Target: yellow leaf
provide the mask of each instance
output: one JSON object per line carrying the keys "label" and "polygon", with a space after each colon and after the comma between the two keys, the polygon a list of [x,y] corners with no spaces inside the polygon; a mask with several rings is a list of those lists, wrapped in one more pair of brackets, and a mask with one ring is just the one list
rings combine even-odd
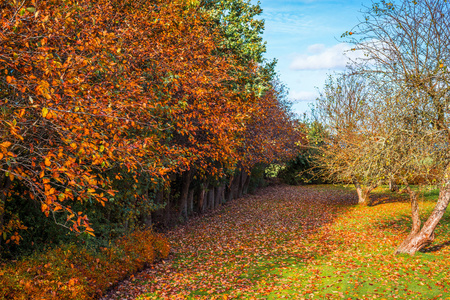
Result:
{"label": "yellow leaf", "polygon": [[42,204],[41,208],[42,212],[43,212],[47,211],[48,207],[48,205],[44,203],[45,204]]}
{"label": "yellow leaf", "polygon": [[45,158],[45,164],[46,166],[50,166],[51,164],[50,159],[49,158]]}
{"label": "yellow leaf", "polygon": [[439,66],[439,68],[443,68],[444,66],[445,65],[441,63]]}
{"label": "yellow leaf", "polygon": [[48,110],[45,106],[42,110],[42,116],[45,118],[46,117],[48,113]]}
{"label": "yellow leaf", "polygon": [[4,155],[1,153],[0,154],[0,161],[2,159]]}

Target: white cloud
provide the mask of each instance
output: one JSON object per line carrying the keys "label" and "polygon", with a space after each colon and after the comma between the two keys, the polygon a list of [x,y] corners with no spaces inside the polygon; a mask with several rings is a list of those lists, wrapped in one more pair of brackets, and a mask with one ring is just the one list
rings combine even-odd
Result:
{"label": "white cloud", "polygon": [[362,56],[361,51],[351,51],[350,45],[345,43],[341,43],[328,48],[327,48],[322,44],[314,44],[309,46],[307,50],[308,54],[301,54],[296,56],[290,65],[290,69],[297,71],[302,70],[320,70],[343,69],[350,60],[354,60]]}
{"label": "white cloud", "polygon": [[326,49],[324,44],[313,44],[308,47],[307,50],[309,53],[318,54],[324,52]]}
{"label": "white cloud", "polygon": [[320,95],[316,92],[302,91],[290,91],[289,96],[290,99],[295,102],[310,102],[316,100],[316,98]]}

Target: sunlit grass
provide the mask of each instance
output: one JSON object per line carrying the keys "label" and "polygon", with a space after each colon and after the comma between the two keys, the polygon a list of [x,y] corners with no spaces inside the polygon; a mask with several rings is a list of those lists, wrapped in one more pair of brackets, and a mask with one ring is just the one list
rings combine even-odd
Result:
{"label": "sunlit grass", "polygon": [[[409,203],[397,194],[385,193],[386,197],[399,197],[400,202],[393,200],[387,203],[368,207],[351,205],[351,198],[348,205],[334,205],[333,201],[326,202],[326,197],[337,200],[337,193],[347,198],[353,192],[350,187],[324,185],[305,187],[282,187],[246,200],[239,211],[234,210],[239,206],[230,206],[218,216],[208,219],[214,224],[209,226],[201,220],[189,227],[189,231],[197,233],[197,238],[188,238],[172,235],[174,246],[179,252],[174,255],[169,267],[155,274],[156,283],[148,287],[150,291],[142,295],[140,299],[237,299],[429,299],[444,299],[450,296],[450,276],[447,270],[450,266],[450,248],[447,244],[450,239],[450,213],[446,214],[436,231],[436,242],[429,248],[412,256],[404,255],[394,256],[393,252],[410,230]],[[421,201],[421,213],[425,216],[432,210],[437,194],[433,189],[423,195],[426,201]],[[326,215],[328,222],[319,222],[321,215]],[[202,249],[198,254],[192,253],[196,249]],[[189,244],[189,250],[180,248]]]}

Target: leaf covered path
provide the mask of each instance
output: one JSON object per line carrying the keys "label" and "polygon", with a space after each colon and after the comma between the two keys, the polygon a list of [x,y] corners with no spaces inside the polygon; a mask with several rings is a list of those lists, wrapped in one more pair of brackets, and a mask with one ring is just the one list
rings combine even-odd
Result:
{"label": "leaf covered path", "polygon": [[[307,298],[348,299],[397,298],[402,299],[445,298],[450,296],[449,276],[447,272],[449,250],[445,247],[436,252],[418,254],[414,257],[393,256],[392,252],[405,235],[408,228],[408,203],[391,203],[370,207],[356,207],[356,193],[347,188],[328,186],[308,186],[304,187],[276,186],[263,189],[254,195],[234,201],[211,214],[198,218],[168,234],[173,250],[170,258],[134,276],[117,287],[105,299],[194,299],[277,299],[281,298],[298,299]],[[447,232],[445,225],[440,234],[444,246]],[[423,203],[424,209],[431,205]]]}

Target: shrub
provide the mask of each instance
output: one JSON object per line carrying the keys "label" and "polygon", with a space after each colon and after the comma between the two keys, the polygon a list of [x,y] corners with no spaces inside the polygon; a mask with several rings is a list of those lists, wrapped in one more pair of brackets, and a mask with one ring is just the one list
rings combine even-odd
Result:
{"label": "shrub", "polygon": [[38,253],[18,261],[2,265],[0,271],[0,299],[90,299],[100,296],[110,287],[130,274],[135,273],[156,260],[166,258],[169,253],[169,243],[162,235],[147,231],[134,231],[130,236],[119,239],[115,244],[108,247],[104,247],[96,251],[72,244],[59,247]]}

